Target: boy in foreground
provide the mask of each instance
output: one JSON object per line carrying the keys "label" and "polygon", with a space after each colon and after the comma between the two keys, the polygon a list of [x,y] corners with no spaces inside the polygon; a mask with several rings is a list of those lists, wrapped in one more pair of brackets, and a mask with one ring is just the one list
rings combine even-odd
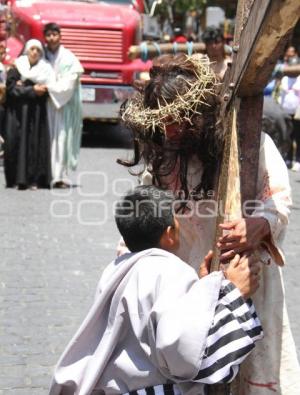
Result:
{"label": "boy in foreground", "polygon": [[240,364],[252,350],[256,341],[262,338],[262,329],[253,305],[248,298],[258,289],[259,267],[251,263],[249,258],[236,256],[229,265],[225,274],[221,272],[207,273],[212,253],[207,255],[200,271],[201,280],[194,270],[171,252],[178,248],[180,227],[173,214],[175,202],[171,193],[152,186],[140,186],[129,192],[117,206],[115,219],[119,230],[131,252],[119,257],[106,268],[100,281],[94,303],[84,321],[60,359],[55,371],[49,395],[95,395],[132,394],[205,395],[208,385],[233,381]]}

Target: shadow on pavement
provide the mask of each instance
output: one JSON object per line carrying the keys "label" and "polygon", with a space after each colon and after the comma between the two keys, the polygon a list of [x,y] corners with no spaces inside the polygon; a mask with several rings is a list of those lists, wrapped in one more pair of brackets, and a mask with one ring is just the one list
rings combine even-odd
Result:
{"label": "shadow on pavement", "polygon": [[117,123],[107,123],[99,122],[85,121],[83,129],[82,147],[89,148],[97,148],[101,147],[108,148],[133,148],[131,133],[123,126]]}

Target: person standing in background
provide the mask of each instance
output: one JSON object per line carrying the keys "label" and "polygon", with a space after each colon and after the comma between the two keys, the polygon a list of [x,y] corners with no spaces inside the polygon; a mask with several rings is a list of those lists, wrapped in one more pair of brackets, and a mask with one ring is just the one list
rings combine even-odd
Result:
{"label": "person standing in background", "polygon": [[184,35],[182,30],[181,27],[175,27],[174,29],[174,33],[173,42],[180,43],[186,43],[188,41],[186,36]]}
{"label": "person standing in background", "polygon": [[0,158],[3,158],[4,154],[4,152],[2,148],[4,143],[4,136],[5,130],[4,132],[5,110],[4,103],[5,101],[5,93],[6,89],[5,85],[6,79],[6,68],[4,64],[3,64],[6,54],[6,47],[5,42],[0,42]]}
{"label": "person standing in background", "polygon": [[208,26],[205,30],[202,35],[202,39],[206,46],[206,53],[209,59],[212,64],[211,65],[212,70],[216,73],[218,77],[222,80],[227,69],[227,65],[231,60],[231,48],[226,43],[222,32],[220,29],[213,26]]}
{"label": "person standing in background", "polygon": [[289,45],[286,50],[285,52],[284,59],[284,63],[287,65],[292,66],[290,65],[295,65],[299,63],[299,58],[295,47],[291,45]]}
{"label": "person standing in background", "polygon": [[[300,171],[300,76],[294,77],[285,76],[281,79],[280,86],[280,94],[279,101],[282,107],[290,116],[292,120],[293,126],[291,136],[290,148],[286,159],[286,163],[289,168],[293,171]],[[296,51],[293,46],[289,46],[285,51],[284,60],[284,64],[289,66],[299,64],[299,59]],[[294,154],[294,147],[296,144],[296,151]]]}
{"label": "person standing in background", "polygon": [[4,166],[6,182],[6,187],[18,187],[18,189],[26,189],[49,188],[51,180],[50,153],[50,145],[47,115],[47,92],[46,85],[52,78],[53,72],[50,64],[43,59],[43,47],[40,41],[33,39],[27,42],[22,55],[16,59],[15,64],[7,73],[6,88],[6,111],[4,157]]}
{"label": "person standing in background", "polygon": [[80,79],[83,69],[79,61],[75,55],[61,44],[61,31],[59,26],[55,23],[47,23],[44,29],[44,36],[46,44],[46,56],[53,68],[55,76],[54,81],[47,85],[49,95],[48,106],[48,112],[51,146],[51,157],[52,175],[53,179],[52,186],[58,188],[66,188],[70,187],[67,178],[68,170],[75,170],[77,166],[81,142],[82,126],[82,109],[80,93]]}

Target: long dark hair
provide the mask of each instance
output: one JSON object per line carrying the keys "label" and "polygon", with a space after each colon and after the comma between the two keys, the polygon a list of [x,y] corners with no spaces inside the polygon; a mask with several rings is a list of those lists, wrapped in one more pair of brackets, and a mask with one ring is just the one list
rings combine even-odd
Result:
{"label": "long dark hair", "polygon": [[[135,147],[133,162],[118,161],[124,165],[130,167],[143,163],[151,172],[156,185],[164,188],[163,177],[171,174],[178,165],[178,177],[182,198],[187,199],[197,199],[208,195],[208,191],[213,190],[220,161],[223,145],[223,134],[221,125],[218,121],[220,102],[218,94],[219,84],[212,85],[208,93],[205,97],[205,103],[199,102],[196,109],[185,111],[182,117],[182,121],[178,126],[181,137],[180,141],[173,142],[167,139],[164,132],[156,127],[147,130],[130,123],[130,119],[126,119],[125,125],[133,132]],[[165,55],[157,58],[150,71],[150,80],[145,83],[139,82],[135,83],[136,88],[143,97],[144,107],[153,109],[158,108],[158,103],[172,103],[174,99],[185,94],[199,77],[194,62],[189,62],[186,55],[180,54],[175,56]],[[203,173],[199,175],[199,181],[193,191],[189,191],[187,183],[187,175],[189,160],[195,154],[203,166]],[[121,109],[121,115],[126,110],[126,102]]]}

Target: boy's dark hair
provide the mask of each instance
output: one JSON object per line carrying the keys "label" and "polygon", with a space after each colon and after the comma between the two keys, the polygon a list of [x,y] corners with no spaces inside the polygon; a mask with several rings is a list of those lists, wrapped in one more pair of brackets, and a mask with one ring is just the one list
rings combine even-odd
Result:
{"label": "boy's dark hair", "polygon": [[115,220],[118,228],[126,244],[130,251],[135,252],[141,251],[146,249],[158,247],[160,239],[164,231],[170,226],[174,225],[173,207],[174,197],[170,191],[166,191],[153,186],[139,186],[128,192],[120,202],[118,202],[115,212]]}
{"label": "boy's dark hair", "polygon": [[205,43],[214,42],[220,39],[223,41],[224,41],[224,36],[221,30],[221,29],[218,28],[214,26],[208,26],[204,31],[201,37],[203,42]]}
{"label": "boy's dark hair", "polygon": [[44,27],[43,32],[44,36],[49,32],[58,32],[59,34],[61,33],[61,29],[59,25],[53,22],[49,22],[51,23],[47,23]]}

